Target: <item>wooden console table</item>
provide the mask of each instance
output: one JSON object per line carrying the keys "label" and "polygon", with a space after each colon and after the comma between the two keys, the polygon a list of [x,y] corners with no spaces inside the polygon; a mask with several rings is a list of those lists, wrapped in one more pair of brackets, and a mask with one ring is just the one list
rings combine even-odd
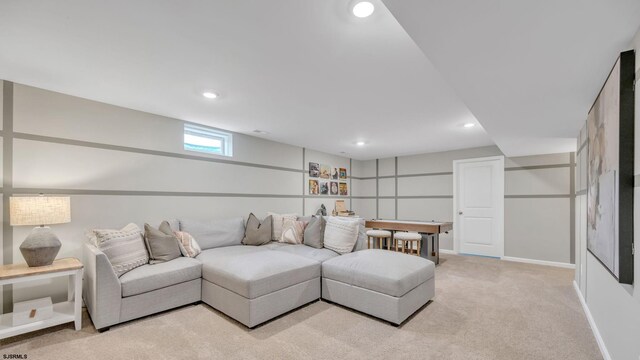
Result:
{"label": "wooden console table", "polygon": [[81,329],[82,280],[83,270],[83,265],[77,258],[62,258],[54,261],[52,265],[37,267],[30,267],[26,264],[16,264],[0,266],[0,286],[10,284],[22,283],[30,281],[34,281],[59,277],[69,277],[67,301],[53,304],[53,316],[47,319],[13,327],[13,314],[11,313],[0,315],[0,339],[2,339],[69,322],[74,322],[76,331]]}
{"label": "wooden console table", "polygon": [[374,219],[365,221],[365,227],[370,228],[397,231],[412,231],[427,235],[431,240],[431,246],[429,246],[428,242],[422,246],[420,256],[430,259],[433,259],[435,264],[439,264],[439,233],[445,233],[453,229],[453,222],[432,222],[410,221],[390,220]]}

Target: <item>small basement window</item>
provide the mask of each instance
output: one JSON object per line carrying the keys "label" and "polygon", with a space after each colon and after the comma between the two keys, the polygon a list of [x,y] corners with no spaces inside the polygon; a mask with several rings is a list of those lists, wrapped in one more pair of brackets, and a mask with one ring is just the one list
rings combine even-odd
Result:
{"label": "small basement window", "polygon": [[231,157],[233,152],[232,139],[232,134],[207,127],[191,124],[184,124],[184,149],[190,151],[194,151]]}

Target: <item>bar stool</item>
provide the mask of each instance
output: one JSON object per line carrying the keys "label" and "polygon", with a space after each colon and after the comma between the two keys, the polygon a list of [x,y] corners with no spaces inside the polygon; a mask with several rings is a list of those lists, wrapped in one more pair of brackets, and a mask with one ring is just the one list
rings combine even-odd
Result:
{"label": "bar stool", "polygon": [[[367,248],[371,248],[370,245],[370,241],[372,237],[374,240],[373,244],[373,248],[375,248],[375,240],[377,239],[379,243],[379,248],[382,249],[383,239],[386,239],[391,238],[392,235],[390,231],[382,230],[369,230],[366,232],[367,236]],[[387,245],[387,249],[390,249],[390,241],[388,241]]]}
{"label": "bar stool", "polygon": [[[401,251],[404,253],[406,248],[408,250],[407,253],[415,255],[420,256],[421,246],[421,242],[422,238],[421,234],[414,232],[395,232],[394,236],[396,243],[395,250],[398,251],[398,247],[400,242],[402,241]],[[417,248],[415,254],[413,251],[413,242],[417,242]]]}

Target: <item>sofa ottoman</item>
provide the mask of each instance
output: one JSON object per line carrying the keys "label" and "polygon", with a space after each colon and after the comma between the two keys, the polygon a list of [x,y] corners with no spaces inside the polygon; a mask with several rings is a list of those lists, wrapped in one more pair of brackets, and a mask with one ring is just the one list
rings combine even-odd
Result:
{"label": "sofa ottoman", "polygon": [[342,255],[322,262],[322,298],[327,300],[382,319],[398,325],[433,298],[435,294],[435,266],[432,261],[416,256],[377,249],[369,249]]}
{"label": "sofa ottoman", "polygon": [[320,298],[320,287],[321,265],[318,261],[280,251],[273,251],[260,247],[239,245],[206,250],[197,257],[202,263],[202,300],[209,305],[251,328],[268,320]]}

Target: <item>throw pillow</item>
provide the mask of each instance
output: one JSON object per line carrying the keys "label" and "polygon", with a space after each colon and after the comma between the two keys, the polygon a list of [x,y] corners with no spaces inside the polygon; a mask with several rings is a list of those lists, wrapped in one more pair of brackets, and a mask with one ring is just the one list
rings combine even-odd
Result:
{"label": "throw pillow", "polygon": [[318,216],[312,218],[306,227],[304,233],[304,244],[311,247],[321,249],[324,245],[324,236],[326,221],[323,216]]}
{"label": "throw pillow", "polygon": [[178,244],[181,252],[183,256],[193,258],[199,255],[202,251],[196,240],[189,233],[180,231],[174,231],[174,234],[178,240]]}
{"label": "throw pillow", "polygon": [[136,224],[131,223],[120,230],[102,229],[95,229],[91,231],[95,242],[96,247],[106,255],[110,262],[116,275],[119,277],[130,270],[148,263],[149,257],[144,242],[143,235],[140,229]]}
{"label": "throw pillow", "polygon": [[245,245],[250,245],[257,246],[269,243],[271,241],[272,233],[272,216],[268,216],[261,222],[252,212],[248,218],[245,231],[245,235],[241,243]]}
{"label": "throw pillow", "polygon": [[282,236],[283,225],[285,220],[296,220],[298,215],[292,214],[279,214],[268,212],[267,215],[272,217],[273,221],[272,230],[273,234],[272,235],[272,240],[276,241],[280,241]]}
{"label": "throw pillow", "polygon": [[347,221],[333,217],[328,217],[326,220],[326,224],[324,236],[324,247],[341,254],[351,253],[357,241],[359,232],[359,221]]}
{"label": "throw pillow", "polygon": [[181,256],[180,248],[178,244],[178,240],[171,229],[169,223],[163,220],[158,230],[147,224],[144,225],[145,231],[144,238],[149,254],[150,264],[155,264],[172,260]]}
{"label": "throw pillow", "polygon": [[304,230],[307,223],[303,221],[290,220],[286,220],[283,226],[282,239],[280,242],[284,243],[295,244],[302,244],[303,242]]}

